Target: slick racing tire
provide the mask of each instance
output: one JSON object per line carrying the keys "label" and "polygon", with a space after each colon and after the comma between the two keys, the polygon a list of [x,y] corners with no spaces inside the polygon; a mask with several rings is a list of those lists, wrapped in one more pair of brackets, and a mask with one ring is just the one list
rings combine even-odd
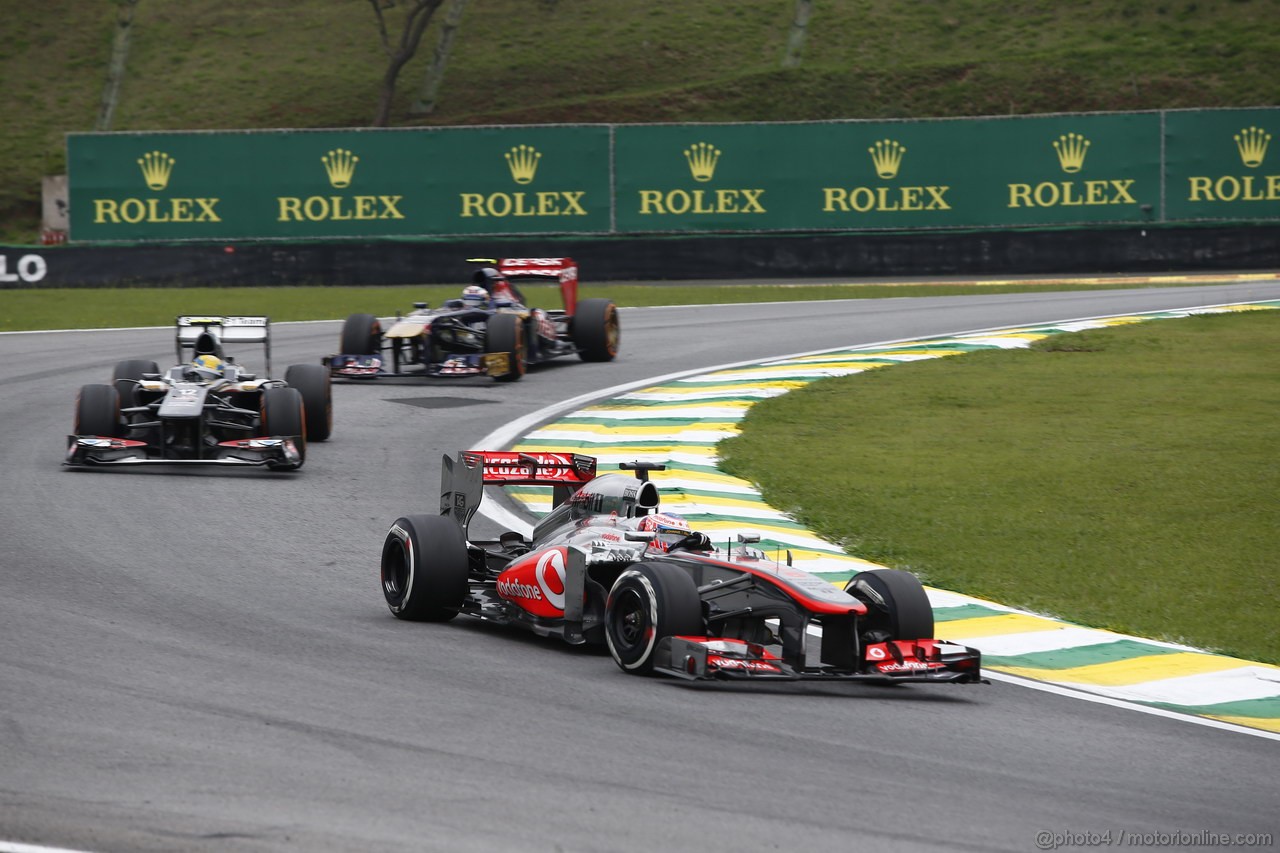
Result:
{"label": "slick racing tire", "polygon": [[606,605],[606,641],[611,654],[618,666],[628,673],[644,675],[652,672],[657,661],[656,651],[661,638],[681,635],[700,636],[705,634],[701,603],[695,583],[686,571],[670,563],[653,562],[635,564],[619,576],[609,592]]}
{"label": "slick racing tire", "polygon": [[491,353],[506,353],[509,358],[510,370],[504,374],[494,375],[494,380],[509,382],[518,380],[525,374],[527,355],[523,321],[515,314],[498,313],[491,316],[487,324],[486,339],[486,352]]}
{"label": "slick racing tire", "polygon": [[380,322],[373,314],[351,314],[345,320],[340,339],[340,353],[347,355],[377,355],[381,350],[382,334]]}
{"label": "slick racing tire", "polygon": [[288,367],[284,377],[287,385],[298,390],[303,398],[307,441],[325,442],[331,436],[333,415],[331,375],[327,368],[318,364],[301,364]]}
{"label": "slick racing tire", "polygon": [[133,359],[119,362],[114,366],[112,382],[119,394],[120,399],[125,406],[137,405],[138,382],[142,380],[144,374],[158,374],[160,370],[156,362],[142,359]]}
{"label": "slick racing tire", "polygon": [[381,559],[381,579],[384,596],[391,613],[404,620],[441,622],[452,620],[458,613],[468,593],[468,556],[462,528],[450,516],[416,515],[398,518],[391,527],[384,542]]}
{"label": "slick racing tire", "polygon": [[869,609],[863,623],[865,632],[888,632],[886,639],[905,640],[928,639],[934,636],[934,622],[932,608],[921,582],[910,572],[892,569],[876,569],[858,573],[846,584],[845,591],[866,604]]}
{"label": "slick racing tire", "polygon": [[77,396],[75,418],[74,435],[92,435],[106,437],[121,437],[123,432],[120,408],[120,397],[115,387],[103,384],[83,385]]}
{"label": "slick racing tire", "polygon": [[305,461],[307,440],[305,412],[303,397],[297,389],[290,387],[271,387],[263,390],[261,404],[261,431],[264,436],[295,436],[300,459],[296,466],[279,464],[271,467],[282,469],[300,468]]}
{"label": "slick racing tire", "polygon": [[590,362],[604,362],[613,360],[617,354],[620,340],[620,327],[616,305],[610,300],[602,298],[592,298],[578,302],[573,321],[573,337],[581,359]]}

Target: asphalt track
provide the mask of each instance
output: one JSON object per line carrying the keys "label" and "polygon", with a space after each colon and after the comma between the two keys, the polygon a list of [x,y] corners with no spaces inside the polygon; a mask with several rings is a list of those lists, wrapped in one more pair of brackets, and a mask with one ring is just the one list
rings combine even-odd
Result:
{"label": "asphalt track", "polygon": [[[387,526],[397,515],[434,509],[441,457],[548,403],[646,377],[747,358],[1024,323],[1280,297],[1280,282],[1188,288],[625,310],[622,357],[614,364],[553,363],[516,384],[393,382],[337,387],[334,438],[313,448],[299,474],[214,469],[69,471],[59,465],[77,387],[106,379],[115,360],[173,357],[171,329],[0,335],[0,458],[5,484],[0,502],[0,841],[99,851],[380,850],[503,851],[1034,850],[1058,836],[1116,833],[1275,833],[1279,743],[996,682],[986,686],[685,685],[624,675],[602,654],[463,621],[440,625],[402,624],[387,613],[377,586],[377,554]],[[316,360],[336,343],[338,323],[276,326],[274,366]]]}

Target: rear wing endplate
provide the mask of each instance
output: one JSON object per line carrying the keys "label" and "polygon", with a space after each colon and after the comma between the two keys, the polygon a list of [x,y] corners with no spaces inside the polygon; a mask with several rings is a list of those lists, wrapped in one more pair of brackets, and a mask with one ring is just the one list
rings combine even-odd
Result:
{"label": "rear wing endplate", "polygon": [[596,475],[596,461],[594,457],[571,453],[527,453],[515,451],[463,451],[454,458],[443,456],[442,468],[440,515],[451,515],[465,531],[481,500],[484,485],[515,486],[551,486],[553,490],[553,506],[558,506]]}

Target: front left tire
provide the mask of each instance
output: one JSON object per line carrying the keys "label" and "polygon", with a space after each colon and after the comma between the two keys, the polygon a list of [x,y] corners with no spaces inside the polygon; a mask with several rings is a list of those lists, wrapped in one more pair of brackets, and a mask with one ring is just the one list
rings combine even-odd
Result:
{"label": "front left tire", "polygon": [[873,633],[875,641],[931,639],[934,635],[934,621],[932,607],[922,584],[911,572],[894,569],[875,569],[858,573],[846,584],[845,591],[867,605],[869,611],[863,621],[862,634]]}
{"label": "front left tire", "polygon": [[340,338],[340,353],[347,355],[375,355],[380,352],[382,341],[382,331],[380,321],[373,314],[351,314],[346,318]]}
{"label": "front left tire", "polygon": [[123,433],[123,423],[121,417],[120,395],[114,386],[102,384],[83,385],[77,396],[75,413],[74,434],[108,437],[120,437]]}
{"label": "front left tire", "polygon": [[636,563],[621,574],[610,589],[606,604],[605,632],[607,645],[616,664],[626,672],[643,675],[651,674],[657,662],[657,648],[662,638],[681,635],[700,636],[705,634],[700,597],[692,577],[679,567],[666,562]]}
{"label": "front left tire", "polygon": [[285,468],[300,468],[305,461],[307,436],[304,403],[302,395],[297,389],[290,387],[270,387],[263,391],[261,403],[261,431],[264,436],[294,436],[300,459],[296,466],[279,465],[274,467]]}
{"label": "front left tire", "polygon": [[303,398],[307,441],[322,442],[331,436],[333,411],[331,373],[324,366],[316,364],[300,364],[288,367],[284,378],[287,385],[298,390]]}
{"label": "front left tire", "polygon": [[498,313],[489,318],[486,331],[486,352],[491,353],[504,353],[508,355],[509,370],[505,373],[493,376],[496,381],[510,382],[518,380],[525,374],[527,356],[524,324],[516,314]]}

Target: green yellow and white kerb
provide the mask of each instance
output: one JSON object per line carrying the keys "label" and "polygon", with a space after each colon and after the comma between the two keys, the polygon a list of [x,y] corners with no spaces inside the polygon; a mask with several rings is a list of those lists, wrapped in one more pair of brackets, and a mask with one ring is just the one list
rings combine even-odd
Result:
{"label": "green yellow and white kerb", "polygon": [[[718,541],[730,541],[739,533],[760,534],[762,549],[782,555],[789,550],[795,564],[841,585],[854,573],[876,565],[851,556],[766,503],[752,483],[728,475],[717,468],[716,442],[738,433],[738,424],[753,404],[823,378],[848,375],[895,364],[996,348],[1018,348],[1054,334],[1205,313],[1280,309],[1280,301],[1147,313],[846,349],[758,362],[680,378],[632,391],[570,413],[527,434],[513,449],[574,451],[596,457],[603,470],[636,459],[665,463],[668,469],[652,474],[661,491],[664,509],[684,515],[694,527]],[[929,588],[939,636],[981,649],[986,668],[1122,700],[1280,733],[1280,667],[1202,652],[1196,649],[1082,627],[951,592]],[[550,495],[542,488],[509,489],[510,494],[537,515],[550,509]]]}

